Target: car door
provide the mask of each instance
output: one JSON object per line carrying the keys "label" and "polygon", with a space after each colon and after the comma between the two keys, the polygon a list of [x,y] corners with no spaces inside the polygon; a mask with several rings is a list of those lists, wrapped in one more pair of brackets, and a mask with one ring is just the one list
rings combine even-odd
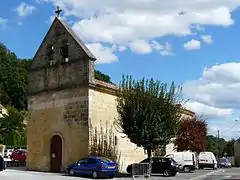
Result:
{"label": "car door", "polygon": [[89,158],[86,165],[85,164],[85,169],[87,174],[92,174],[92,170],[93,171],[97,169],[97,164],[98,164],[97,160],[93,158]]}
{"label": "car door", "polygon": [[86,174],[86,165],[88,160],[86,159],[82,159],[78,161],[76,166],[74,170],[75,170],[77,174]]}
{"label": "car door", "polygon": [[151,162],[151,166],[152,170],[151,168],[151,174],[162,174],[163,173],[162,168],[162,159],[160,158],[152,158]]}

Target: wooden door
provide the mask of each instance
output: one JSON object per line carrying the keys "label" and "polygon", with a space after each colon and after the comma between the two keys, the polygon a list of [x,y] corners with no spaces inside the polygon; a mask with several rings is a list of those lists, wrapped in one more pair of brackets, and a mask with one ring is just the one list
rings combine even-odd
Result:
{"label": "wooden door", "polygon": [[51,160],[51,172],[53,172],[57,173],[61,172],[62,160],[62,140],[60,136],[58,135],[54,135],[51,140],[51,152],[50,156]]}

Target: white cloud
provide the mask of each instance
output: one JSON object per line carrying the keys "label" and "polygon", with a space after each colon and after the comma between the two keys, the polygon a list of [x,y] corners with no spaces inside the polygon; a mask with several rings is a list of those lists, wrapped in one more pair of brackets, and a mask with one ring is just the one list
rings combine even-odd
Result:
{"label": "white cloud", "polygon": [[130,49],[134,52],[141,54],[148,54],[152,52],[151,44],[150,44],[146,41],[137,39],[135,40],[129,44]]}
{"label": "white cloud", "polygon": [[[153,48],[146,44],[143,45],[144,42],[151,42],[167,35],[182,36],[191,35],[196,31],[203,31],[206,25],[209,26],[221,26],[228,27],[234,23],[231,13],[240,6],[240,0],[210,0],[195,0],[189,1],[181,0],[173,1],[151,0],[121,0],[123,1],[104,0],[100,1],[92,0],[39,0],[41,2],[52,2],[55,6],[59,5],[64,11],[64,17],[73,16],[77,19],[73,25],[73,30],[86,42],[93,43],[97,42],[102,43],[107,43],[126,46],[128,48],[130,43],[135,52],[144,54],[154,52]],[[164,55],[174,55],[171,51],[164,49],[159,52]],[[140,44],[131,44],[139,40],[143,42]]]}
{"label": "white cloud", "polygon": [[189,96],[190,100],[197,101],[204,104],[215,107],[222,108],[240,109],[240,96],[238,96],[240,89],[240,63],[233,62],[231,63],[227,63],[213,66],[209,68],[205,68],[203,72],[201,77],[197,80],[186,82],[183,86],[184,93]]}
{"label": "white cloud", "polygon": [[188,51],[193,50],[199,50],[201,47],[201,42],[197,40],[193,39],[187,42],[183,45],[184,49]]}
{"label": "white cloud", "polygon": [[202,39],[204,43],[208,44],[212,44],[213,43],[212,36],[210,35],[202,35],[201,38]]}
{"label": "white cloud", "polygon": [[31,5],[26,4],[28,3],[23,2],[20,4],[19,5],[16,9],[16,10],[18,13],[18,15],[22,17],[27,16],[33,13],[34,9],[35,11],[36,9],[37,8]]}
{"label": "white cloud", "polygon": [[123,45],[119,45],[118,48],[119,52],[122,52],[126,50],[127,48],[127,47]]}
{"label": "white cloud", "polygon": [[198,102],[191,101],[186,103],[186,107],[194,112],[199,115],[202,115],[207,118],[211,118],[222,117],[232,115],[233,111],[233,110],[229,108],[223,109],[225,108],[218,108],[209,106],[205,104],[203,104],[199,102]]}
{"label": "white cloud", "polygon": [[97,59],[96,63],[98,64],[105,63],[109,63],[113,62],[118,61],[118,57],[113,53],[116,51],[116,47],[115,46],[111,47],[109,47],[105,46],[105,47],[100,43],[93,43],[89,44],[86,44],[86,45],[94,55],[95,55]]}
{"label": "white cloud", "polygon": [[217,131],[219,130],[219,136],[222,138],[226,138],[224,139],[229,140],[233,139],[231,138],[238,139],[240,135],[239,128],[240,130],[240,125],[239,123],[235,123],[234,120],[225,119],[221,121],[216,123],[210,123],[208,126],[208,133],[215,136],[217,135]]}
{"label": "white cloud", "polygon": [[240,127],[240,122],[233,128],[231,127],[236,119],[240,120],[240,96],[238,95],[240,91],[240,63],[236,62],[229,63],[221,64],[204,69],[202,74],[200,78],[196,80],[189,81],[183,84],[183,94],[192,100],[186,104],[187,107],[199,114],[204,114],[209,121],[209,132],[212,134],[216,134],[216,130],[219,129],[222,133],[221,137],[231,138],[232,137],[240,136],[240,133],[237,134],[237,130],[238,132]]}

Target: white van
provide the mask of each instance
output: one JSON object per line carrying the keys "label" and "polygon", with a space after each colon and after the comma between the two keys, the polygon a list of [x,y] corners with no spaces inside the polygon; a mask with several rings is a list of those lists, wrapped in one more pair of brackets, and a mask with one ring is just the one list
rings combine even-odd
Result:
{"label": "white van", "polygon": [[181,170],[185,172],[190,172],[196,169],[197,169],[197,162],[196,153],[188,151],[184,151],[186,152],[176,152],[170,153],[165,155],[165,157],[170,157],[174,159],[178,164],[179,166],[179,170]]}
{"label": "white van", "polygon": [[201,169],[208,168],[217,169],[217,161],[215,155],[211,152],[200,152],[199,155],[199,160],[198,165],[200,170]]}

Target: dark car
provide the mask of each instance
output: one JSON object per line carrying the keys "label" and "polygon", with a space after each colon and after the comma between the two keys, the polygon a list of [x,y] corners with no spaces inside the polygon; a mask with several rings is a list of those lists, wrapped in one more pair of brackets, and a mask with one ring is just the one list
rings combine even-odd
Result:
{"label": "dark car", "polygon": [[[150,160],[150,162],[148,158],[138,163],[151,163],[151,175],[158,175],[163,174],[165,176],[174,176],[176,175],[178,171],[178,167],[177,162],[172,159],[173,158],[163,157],[152,157]],[[127,172],[131,174],[132,174],[132,164],[127,167]]]}
{"label": "dark car", "polygon": [[219,167],[222,168],[231,168],[231,164],[229,160],[227,158],[223,157],[224,158],[219,158]]}
{"label": "dark car", "polygon": [[114,178],[116,175],[118,171],[118,164],[115,162],[103,157],[86,157],[81,159],[75,163],[69,165],[67,169],[68,174],[72,176],[75,175],[90,175],[95,179],[102,177]]}

